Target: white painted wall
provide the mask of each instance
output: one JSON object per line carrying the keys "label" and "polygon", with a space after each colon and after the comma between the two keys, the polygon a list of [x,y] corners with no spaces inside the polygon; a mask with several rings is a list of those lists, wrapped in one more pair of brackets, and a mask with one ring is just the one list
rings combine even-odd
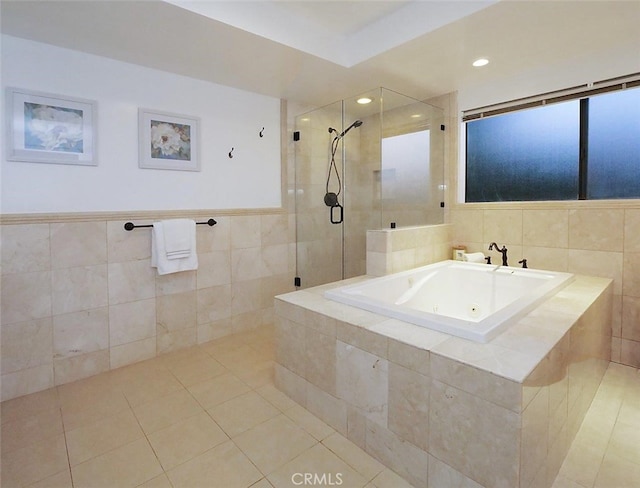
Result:
{"label": "white painted wall", "polygon": [[[1,164],[1,213],[21,213],[250,208],[281,207],[280,103],[278,99],[122,62],[8,36],[2,36],[2,89],[4,98],[7,86],[94,100],[98,103],[97,141],[98,167],[7,161],[4,149]],[[143,169],[138,168],[138,107],[201,117],[201,172]],[[2,135],[7,134],[6,117],[3,109]],[[234,159],[229,159],[228,154],[233,146]],[[259,138],[259,131],[264,127],[264,138]]]}

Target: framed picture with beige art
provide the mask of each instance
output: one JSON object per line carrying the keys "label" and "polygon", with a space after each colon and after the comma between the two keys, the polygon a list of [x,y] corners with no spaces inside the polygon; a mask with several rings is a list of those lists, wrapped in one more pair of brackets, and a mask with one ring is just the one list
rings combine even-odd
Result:
{"label": "framed picture with beige art", "polygon": [[139,167],[147,169],[158,169],[192,171],[200,171],[199,146],[199,131],[200,119],[196,117],[169,113],[140,108],[139,113]]}

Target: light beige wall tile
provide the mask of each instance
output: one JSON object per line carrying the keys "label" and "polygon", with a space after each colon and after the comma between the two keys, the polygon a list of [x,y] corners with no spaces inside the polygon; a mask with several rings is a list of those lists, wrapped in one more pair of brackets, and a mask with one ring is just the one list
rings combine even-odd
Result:
{"label": "light beige wall tile", "polygon": [[529,268],[566,272],[568,267],[568,260],[569,250],[567,249],[544,247],[534,247],[524,246],[522,252],[523,258],[527,259],[527,263]]}
{"label": "light beige wall tile", "polygon": [[522,414],[521,448],[520,451],[520,486],[530,486],[536,475],[543,466],[546,459],[548,446],[549,402],[549,391],[546,386],[540,389],[535,397],[529,404]]}
{"label": "light beige wall tile", "polygon": [[109,306],[109,343],[112,348],[116,346],[148,338],[155,337],[156,329],[156,300],[156,298],[113,305]]}
{"label": "light beige wall tile", "polygon": [[454,225],[453,238],[454,243],[459,243],[484,242],[484,211],[479,209],[477,210],[456,210],[450,210],[451,223]]}
{"label": "light beige wall tile", "polygon": [[622,299],[622,315],[621,334],[621,338],[640,342],[640,297],[628,296],[624,296]]}
{"label": "light beige wall tile", "polygon": [[368,230],[366,236],[366,250],[369,251],[381,253],[385,253],[391,250],[390,232],[386,231],[376,230]]}
{"label": "light beige wall tile", "polygon": [[392,273],[398,272],[410,269],[415,267],[416,259],[416,248],[412,248],[398,251],[391,252],[391,258],[390,256],[391,270]]}
{"label": "light beige wall tile", "polygon": [[51,234],[51,260],[53,269],[106,264],[107,260],[107,245],[106,222],[56,223],[50,224]]}
{"label": "light beige wall tile", "polygon": [[209,323],[228,318],[231,316],[231,285],[221,285],[197,290],[197,322],[199,325]]}
{"label": "light beige wall tile", "polygon": [[274,305],[274,297],[278,295],[295,291],[293,274],[289,273],[283,274],[275,274],[261,279],[261,291],[262,295],[261,304],[262,308],[272,308]]}
{"label": "light beige wall tile", "polygon": [[611,328],[612,336],[617,337],[621,337],[622,332],[623,310],[623,297],[620,295],[612,295],[612,311]]}
{"label": "light beige wall tile", "polygon": [[[433,379],[430,392],[430,421],[429,444],[432,455],[438,458],[466,476],[485,486],[518,486],[519,451],[512,446],[518,445],[521,415]],[[465,456],[460,456],[459,452],[464,452]]]}
{"label": "light beige wall tile", "polygon": [[197,343],[202,344],[223,337],[233,334],[231,318],[227,318],[202,324],[199,323],[197,327]]}
{"label": "light beige wall tile", "polygon": [[231,217],[224,216],[220,217],[214,217],[217,223],[214,227],[204,226],[196,226],[196,245],[198,253],[206,253],[215,251],[228,250],[231,248]]}
{"label": "light beige wall tile", "polygon": [[178,330],[168,331],[164,329],[160,330],[157,335],[157,348],[156,353],[157,355],[164,354],[196,345],[197,327],[193,326],[194,327],[183,328]]}
{"label": "light beige wall tile", "polygon": [[[623,262],[624,270],[622,292],[623,296],[629,296],[640,297],[640,253],[625,253]],[[619,288],[614,287],[614,293],[616,294],[620,293]]]}
{"label": "light beige wall tile", "polygon": [[159,275],[155,277],[156,291],[156,296],[172,294],[191,291],[196,289],[196,270],[177,272],[164,275]]}
{"label": "light beige wall tile", "polygon": [[108,271],[109,301],[110,305],[136,301],[155,297],[155,278],[157,273],[155,269],[151,267],[150,260],[143,260],[139,261],[108,264]]}
{"label": "light beige wall tile", "polygon": [[232,315],[234,315],[259,309],[261,304],[261,279],[246,280],[248,281],[235,282],[232,284],[231,297],[231,305]]}
{"label": "light beige wall tile", "polygon": [[390,362],[389,366],[388,415],[388,428],[399,436],[424,450],[428,452],[429,406],[429,398],[430,378],[411,370]]}
{"label": "light beige wall tile", "polygon": [[427,265],[442,259],[435,258],[435,256],[441,256],[443,247],[446,249],[445,254],[443,259],[450,259],[451,251],[451,244],[449,243],[445,246],[438,244],[423,245],[415,249],[415,267]]}
{"label": "light beige wall tile", "polygon": [[573,273],[606,278],[611,278],[614,282],[614,286],[613,290],[614,294],[621,294],[623,282],[623,254],[615,252],[580,250],[569,249],[567,271]]}
{"label": "light beige wall tile", "polygon": [[399,365],[426,376],[430,375],[430,354],[428,350],[421,349],[412,345],[406,344],[395,340],[389,339],[388,342],[388,359]]}
{"label": "light beige wall tile", "polygon": [[523,212],[523,245],[550,248],[567,248],[569,240],[569,212],[566,210],[525,210]]}
{"label": "light beige wall tile", "polygon": [[53,356],[52,345],[53,330],[51,317],[1,326],[1,372],[5,374],[43,365],[51,365]]}
{"label": "light beige wall tile", "polygon": [[640,342],[626,339],[621,339],[620,344],[620,355],[621,363],[627,365],[637,368],[640,368]]}
{"label": "light beige wall tile", "polygon": [[640,252],[640,209],[626,209],[624,216],[624,252]]}
{"label": "light beige wall tile", "polygon": [[68,383],[104,372],[109,370],[109,349],[96,351],[81,355],[58,359],[54,359],[54,376],[55,384],[59,385]]}
{"label": "light beige wall tile", "polygon": [[262,266],[261,276],[265,277],[282,274],[288,272],[289,244],[278,244],[276,245],[263,246],[261,250]]}
{"label": "light beige wall tile", "polygon": [[71,357],[109,348],[109,320],[107,307],[53,316],[53,352],[56,359]]}
{"label": "light beige wall tile", "polygon": [[618,363],[622,363],[621,357],[622,339],[619,337],[612,337],[611,350],[611,361]]}
{"label": "light beige wall tile", "polygon": [[156,337],[155,336],[119,345],[112,345],[109,350],[110,356],[110,369],[116,369],[131,364],[150,359],[156,356]]}
{"label": "light beige wall tile", "polygon": [[522,399],[521,390],[521,385],[518,383],[444,357],[430,353],[430,376],[444,384],[451,386],[515,412],[520,412]]}
{"label": "light beige wall tile", "polygon": [[[275,326],[275,342],[276,344],[275,357],[276,362],[282,365],[295,374],[303,379],[306,379],[306,368],[307,362],[304,354],[305,348],[305,341],[306,327],[295,322],[281,317],[276,317]],[[303,405],[306,405],[305,401],[303,396]],[[286,371],[284,373],[285,378],[286,380]]]}
{"label": "light beige wall tile", "polygon": [[[302,378],[277,362],[276,361],[274,368],[274,385],[297,403],[303,406],[306,406],[307,391],[307,382]],[[345,430],[346,428],[346,418],[345,420]]]}
{"label": "light beige wall tile", "polygon": [[401,228],[390,231],[390,238],[391,250],[392,252],[416,248],[418,246],[417,233],[415,229],[409,228]]}
{"label": "light beige wall tile", "polygon": [[159,337],[161,333],[174,332],[183,329],[192,328],[196,328],[196,320],[197,300],[195,291],[188,292],[156,297],[156,321],[157,326],[156,333]]}
{"label": "light beige wall tile", "polygon": [[[125,231],[123,221],[107,221],[107,255],[109,263],[117,263],[131,261],[151,259],[151,229],[135,229],[131,231]],[[137,221],[136,224],[141,225],[150,225],[153,221]]]}
{"label": "light beige wall tile", "polygon": [[1,316],[3,325],[51,316],[52,310],[51,283],[51,271],[41,272],[20,273],[2,276],[1,299]]}
{"label": "light beige wall tile", "polygon": [[338,340],[381,358],[387,359],[388,353],[388,341],[386,337],[371,331],[364,327],[356,326],[347,323],[341,322],[337,328],[337,335]]}
{"label": "light beige wall tile", "polygon": [[408,442],[404,441],[391,431],[370,420],[367,420],[366,441],[366,451],[381,462],[390,468],[414,486],[427,486],[428,478],[428,464],[429,454]]}
{"label": "light beige wall tile", "polygon": [[254,216],[235,216],[231,217],[230,234],[231,232],[231,249],[242,249],[256,247],[260,247],[261,243],[261,234],[260,215]]}
{"label": "light beige wall tile", "polygon": [[374,276],[383,276],[391,272],[391,267],[389,262],[388,264],[388,255],[385,253],[368,251],[366,259],[366,274]]}
{"label": "light beige wall tile", "polygon": [[305,332],[305,352],[306,360],[305,379],[309,382],[331,395],[336,396],[336,339],[322,334],[308,327]]}
{"label": "light beige wall tile", "polygon": [[495,242],[500,246],[507,244],[510,245],[522,245],[523,221],[522,210],[491,210],[484,210],[483,220],[484,224],[483,229],[483,241],[487,243]]}
{"label": "light beige wall tile", "polygon": [[77,311],[93,309],[108,305],[108,290],[107,265],[84,266],[52,270],[52,310],[54,315],[64,314]]}
{"label": "light beige wall tile", "polygon": [[367,418],[381,425],[386,427],[387,423],[389,369],[388,361],[344,342],[338,341],[336,348],[336,391],[337,397],[360,409]]}
{"label": "light beige wall tile", "polygon": [[343,435],[347,435],[347,404],[343,401],[325,392],[308,382],[305,382],[306,386],[306,394],[304,406],[312,413],[328,424]]}
{"label": "light beige wall tile", "polygon": [[218,285],[222,285],[231,283],[231,254],[227,249],[222,251],[214,251],[206,253],[198,253],[198,258],[199,264],[197,272],[197,289],[207,288]]}
{"label": "light beige wall tile", "polygon": [[49,224],[24,224],[22,225],[10,225],[2,226],[2,237],[1,264],[2,274],[8,274],[41,271],[48,271],[51,267]]}
{"label": "light beige wall tile", "polygon": [[1,397],[2,401],[45,390],[54,386],[53,363],[43,365],[17,371],[12,373],[2,374],[1,381]]}
{"label": "light beige wall tile", "polygon": [[262,276],[263,267],[262,258],[262,251],[260,247],[251,247],[249,248],[233,249],[231,252],[231,279],[232,283],[259,278]]}
{"label": "light beige wall tile", "polygon": [[624,224],[624,209],[573,209],[569,211],[569,247],[573,249],[595,250],[602,251],[623,251]]}
{"label": "light beige wall tile", "polygon": [[447,487],[468,488],[483,488],[482,486],[445,463],[432,456],[429,456],[428,487]]}
{"label": "light beige wall tile", "polygon": [[288,227],[289,223],[289,216],[286,214],[277,214],[273,215],[262,215],[260,218],[261,242],[262,246],[267,246],[281,244],[287,244],[289,241],[289,231]]}
{"label": "light beige wall tile", "polygon": [[265,320],[265,313],[261,310],[256,310],[233,315],[231,318],[232,327],[232,331],[234,334],[253,330],[269,322]]}

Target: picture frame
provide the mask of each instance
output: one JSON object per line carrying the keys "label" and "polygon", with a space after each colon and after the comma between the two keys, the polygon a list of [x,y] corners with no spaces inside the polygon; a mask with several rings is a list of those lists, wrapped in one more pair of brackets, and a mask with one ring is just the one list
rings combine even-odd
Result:
{"label": "picture frame", "polygon": [[7,160],[12,161],[96,166],[98,163],[96,149],[97,105],[96,101],[17,88],[7,88]]}
{"label": "picture frame", "polygon": [[196,117],[157,111],[149,109],[139,108],[139,167],[146,169],[157,169],[191,171],[200,171],[200,162],[199,151],[200,119]]}

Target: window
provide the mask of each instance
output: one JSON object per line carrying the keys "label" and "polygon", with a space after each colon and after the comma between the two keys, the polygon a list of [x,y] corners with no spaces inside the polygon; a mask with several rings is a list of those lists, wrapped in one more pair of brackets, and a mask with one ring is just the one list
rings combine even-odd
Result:
{"label": "window", "polygon": [[484,118],[478,118],[466,122],[466,174],[465,201],[470,202],[640,198],[640,88],[627,89],[525,109]]}

